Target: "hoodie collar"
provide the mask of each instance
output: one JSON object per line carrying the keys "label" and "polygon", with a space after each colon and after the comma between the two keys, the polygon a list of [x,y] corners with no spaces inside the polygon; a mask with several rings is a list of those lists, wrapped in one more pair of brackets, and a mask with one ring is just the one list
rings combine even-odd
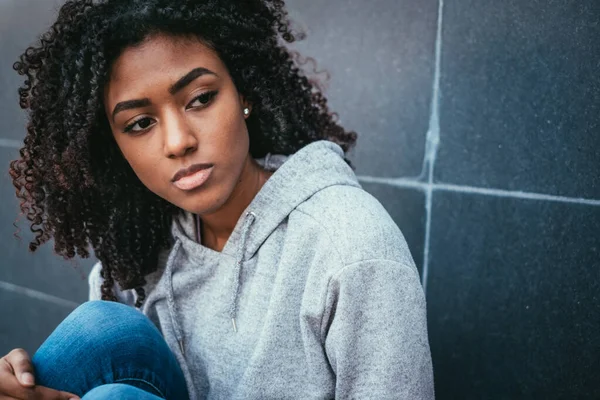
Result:
{"label": "hoodie collar", "polygon": [[[344,160],[344,153],[341,147],[333,142],[322,140],[309,144],[290,156],[272,155],[257,161],[267,169],[277,168],[275,172],[266,182],[242,214],[221,253],[233,257],[237,254],[244,229],[245,219],[249,212],[255,216],[252,231],[247,239],[243,259],[250,259],[269,236],[294,209],[321,190],[334,185],[360,186],[353,171]],[[188,212],[182,212],[175,218],[172,228],[173,238],[180,238],[187,252],[200,255],[204,246],[197,243],[195,216]]]}
{"label": "hoodie collar", "polygon": [[[244,261],[251,258],[270,235],[293,210],[316,193],[330,186],[341,185],[360,187],[354,172],[344,160],[344,152],[340,146],[332,142],[323,140],[311,143],[290,156],[272,155],[257,161],[267,169],[276,169],[275,173],[269,178],[241,216],[221,253],[234,258],[232,290],[229,314],[232,321],[234,331],[238,331],[235,320],[240,287],[240,276]],[[177,254],[183,247],[188,255],[200,260],[203,251],[210,251],[196,241],[196,229],[195,216],[188,212],[183,212],[173,220],[172,231],[175,243],[166,267],[169,310],[180,345],[183,351],[183,333],[176,322],[177,313],[173,293],[172,280]]]}
{"label": "hoodie collar", "polygon": [[[269,236],[288,216],[297,207],[318,192],[328,187],[336,185],[360,186],[354,172],[344,160],[344,152],[340,146],[330,141],[317,141],[306,146],[287,158],[270,178],[266,182],[245,211],[244,215],[249,212],[254,213],[256,221],[252,228],[252,232],[246,245],[245,258],[251,258]],[[238,227],[236,225],[234,240],[239,239]],[[238,224],[241,229],[242,220]]]}

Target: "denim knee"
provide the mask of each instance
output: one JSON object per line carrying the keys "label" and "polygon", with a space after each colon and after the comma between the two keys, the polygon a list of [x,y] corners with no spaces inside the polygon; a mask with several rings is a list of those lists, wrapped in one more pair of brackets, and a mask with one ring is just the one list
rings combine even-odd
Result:
{"label": "denim knee", "polygon": [[39,384],[81,395],[100,386],[116,383],[123,383],[140,388],[164,398],[187,398],[187,392],[185,380],[178,362],[156,326],[141,312],[133,308],[119,303],[104,301],[91,301],[83,304],[73,311],[55,330],[42,345],[32,359],[36,375],[36,379]]}
{"label": "denim knee", "polygon": [[120,354],[135,354],[136,346],[146,348],[150,347],[163,348],[165,344],[161,334],[151,321],[137,309],[115,302],[97,300],[84,303],[75,309],[56,329],[42,346],[36,355],[39,359],[45,351],[50,352],[49,356],[63,358],[67,354],[74,356],[80,355],[85,358],[94,357],[102,358]]}
{"label": "denim knee", "polygon": [[86,302],[77,307],[63,322],[63,324],[71,324],[77,327],[80,333],[84,333],[90,335],[94,338],[107,334],[114,334],[118,330],[120,334],[125,335],[129,332],[142,331],[152,335],[160,333],[147,317],[146,317],[138,310],[120,303],[100,300]]}
{"label": "denim knee", "polygon": [[160,400],[161,398],[135,387],[123,384],[108,384],[106,385],[98,386],[83,396],[82,400],[110,400],[114,399],[125,400]]}
{"label": "denim knee", "polygon": [[[155,365],[158,359],[169,359],[170,351],[159,331],[149,319],[136,309],[119,303],[104,301],[90,301],[79,306],[60,324],[41,346],[32,359],[39,381],[61,385],[68,383],[61,380],[87,375],[104,376],[112,365],[122,366],[121,372],[127,376],[138,370],[140,365]],[[60,375],[55,371],[62,371]]]}

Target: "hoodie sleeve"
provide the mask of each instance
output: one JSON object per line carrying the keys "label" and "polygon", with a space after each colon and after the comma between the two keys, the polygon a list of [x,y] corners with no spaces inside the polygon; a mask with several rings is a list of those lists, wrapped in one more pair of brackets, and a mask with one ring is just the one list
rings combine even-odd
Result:
{"label": "hoodie sleeve", "polygon": [[368,260],[350,265],[337,272],[329,281],[322,329],[325,339],[325,349],[332,368],[336,376],[336,399],[362,398],[428,400],[434,398],[432,363],[427,333],[425,299],[416,268],[406,266],[394,261],[382,260]]}
{"label": "hoodie sleeve", "polygon": [[[103,280],[100,273],[102,266],[100,262],[99,262],[94,265],[88,277],[89,289],[89,295],[88,299],[91,301],[96,300],[101,300],[101,287]],[[118,301],[119,302],[133,307],[135,304],[135,296],[134,291],[130,290],[122,291],[118,288],[116,282],[113,290]]]}

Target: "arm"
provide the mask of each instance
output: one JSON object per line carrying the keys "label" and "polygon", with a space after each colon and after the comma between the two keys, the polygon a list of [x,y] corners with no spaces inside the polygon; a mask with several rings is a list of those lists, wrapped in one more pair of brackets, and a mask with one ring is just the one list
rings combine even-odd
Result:
{"label": "arm", "polygon": [[325,337],[325,349],[336,378],[336,398],[419,399],[434,399],[432,363],[427,333],[425,298],[416,269],[394,261],[382,260],[369,260],[346,266],[332,277],[329,283],[325,312],[322,324],[322,331]]}

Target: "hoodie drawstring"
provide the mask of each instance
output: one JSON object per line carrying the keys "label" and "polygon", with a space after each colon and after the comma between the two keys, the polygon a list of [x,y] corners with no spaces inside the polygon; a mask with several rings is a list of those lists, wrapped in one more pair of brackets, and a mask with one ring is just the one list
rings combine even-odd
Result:
{"label": "hoodie drawstring", "polygon": [[[250,228],[256,217],[253,212],[248,212],[241,231],[240,238],[235,258],[235,264],[233,274],[233,282],[229,312],[229,316],[232,322],[234,331],[237,333],[236,317],[237,311],[237,305],[240,289],[240,283],[241,271],[245,253]],[[167,290],[167,303],[170,316],[175,335],[182,354],[185,358],[184,341],[183,331],[178,321],[178,315],[174,298],[173,277],[172,278],[175,259],[182,245],[181,239],[176,238],[173,248],[169,255],[166,265],[165,270]]]}
{"label": "hoodie drawstring", "polygon": [[234,279],[229,311],[229,316],[232,322],[234,331],[237,333],[236,319],[237,311],[237,305],[240,289],[240,278],[242,266],[244,259],[245,250],[250,228],[256,217],[256,215],[252,212],[248,212],[246,215],[246,219],[242,228],[241,234],[235,260],[236,261],[235,266],[233,279]]}
{"label": "hoodie drawstring", "polygon": [[185,358],[183,336],[182,330],[178,322],[177,313],[174,297],[174,293],[172,277],[173,273],[173,266],[175,258],[182,244],[180,239],[177,238],[173,248],[168,258],[165,270],[165,274],[167,279],[167,300],[168,308],[175,334],[177,340],[182,354]]}

